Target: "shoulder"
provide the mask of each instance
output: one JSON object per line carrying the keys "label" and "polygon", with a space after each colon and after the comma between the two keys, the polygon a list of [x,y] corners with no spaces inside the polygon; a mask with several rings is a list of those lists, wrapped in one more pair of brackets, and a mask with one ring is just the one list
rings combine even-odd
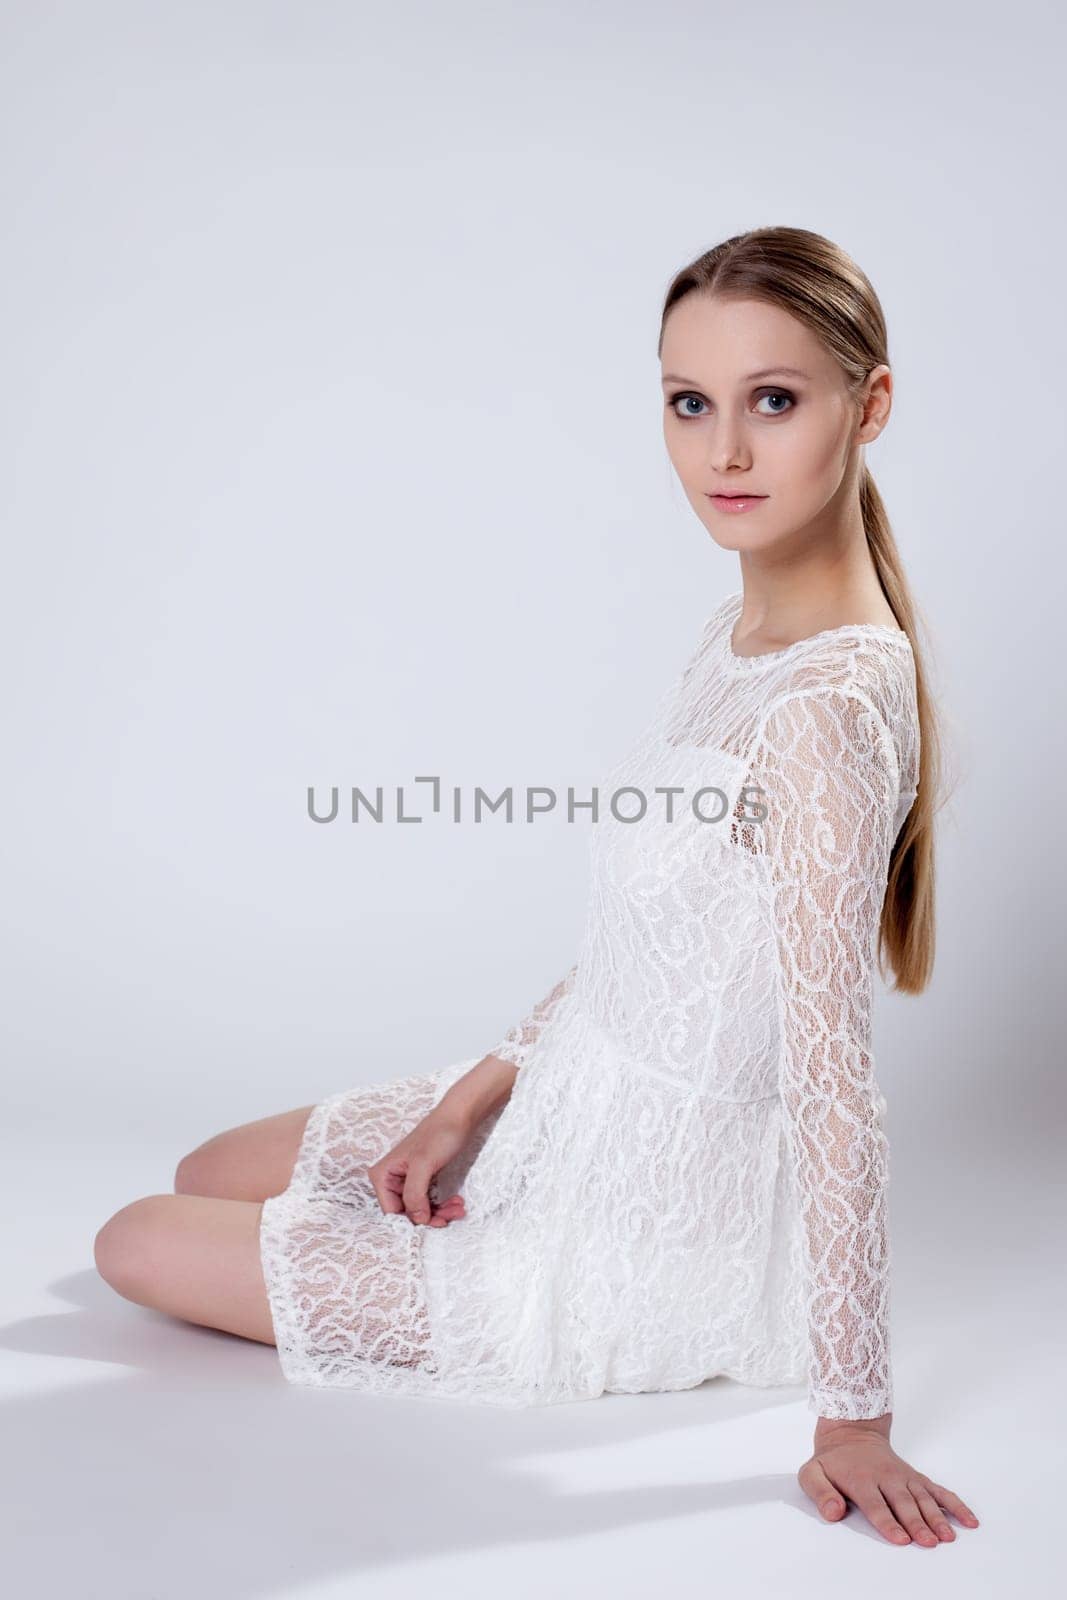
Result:
{"label": "shoulder", "polygon": [[780,696],[816,690],[831,696],[867,698],[891,723],[895,707],[907,698],[907,691],[915,685],[915,661],[908,636],[899,630],[857,627],[836,631],[811,643],[813,647],[792,662],[775,687]]}
{"label": "shoulder", "polygon": [[845,671],[822,673],[799,670],[791,680],[769,696],[763,709],[753,754],[758,766],[804,776],[804,783],[822,791],[862,777],[879,788],[898,789],[904,751],[900,733],[887,713],[886,697],[879,686]]}
{"label": "shoulder", "polygon": [[716,605],[702,625],[698,640],[687,661],[682,676],[682,681],[688,680],[698,673],[703,674],[708,668],[708,662],[721,648],[725,636],[730,632],[742,598],[741,590],[727,596]]}
{"label": "shoulder", "polygon": [[768,685],[760,719],[765,729],[795,720],[829,732],[836,732],[887,739],[898,758],[913,736],[917,721],[915,657],[906,635],[895,630],[859,629],[839,631],[818,642]]}
{"label": "shoulder", "polygon": [[703,630],[705,636],[720,636],[725,630],[730,629],[740,612],[743,599],[743,590],[731,592],[718,602],[708,617]]}

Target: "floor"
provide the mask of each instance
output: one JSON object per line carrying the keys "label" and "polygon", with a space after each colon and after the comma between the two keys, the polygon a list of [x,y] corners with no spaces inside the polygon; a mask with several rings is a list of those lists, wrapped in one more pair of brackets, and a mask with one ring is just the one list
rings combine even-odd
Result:
{"label": "floor", "polygon": [[381,1596],[524,1597],[585,1594],[592,1586],[621,1600],[669,1590],[671,1599],[750,1594],[899,1596],[1002,1596],[1016,1586],[1029,1598],[1053,1593],[1060,1533],[1065,1428],[1057,1380],[1063,1342],[1062,1261],[1048,1175],[1030,1171],[1011,1186],[1011,1217],[980,1184],[937,1222],[895,1202],[895,1448],[973,1505],[982,1525],[935,1549],[890,1546],[854,1508],[839,1526],[823,1523],[795,1480],[810,1447],[811,1420],[801,1390],[753,1391],[720,1379],[682,1393],[627,1396],[519,1412],[297,1388],[283,1381],[274,1349],[180,1322],[121,1300],[94,1272],[91,1247],[96,1227],[130,1197],[169,1189],[175,1153],[168,1148],[33,1145],[24,1140],[0,1164],[8,1222],[1,1361],[7,1592],[40,1600],[163,1600]]}

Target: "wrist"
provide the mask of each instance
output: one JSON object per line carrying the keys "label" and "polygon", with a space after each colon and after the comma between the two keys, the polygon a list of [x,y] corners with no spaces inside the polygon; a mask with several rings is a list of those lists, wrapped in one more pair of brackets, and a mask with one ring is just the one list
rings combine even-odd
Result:
{"label": "wrist", "polygon": [[856,1419],[835,1418],[819,1416],[816,1420],[814,1433],[816,1444],[823,1443],[830,1437],[842,1439],[855,1436],[869,1436],[875,1434],[888,1440],[890,1436],[893,1412],[887,1412],[877,1417]]}
{"label": "wrist", "polygon": [[510,1096],[518,1069],[503,1059],[491,1055],[483,1058],[447,1090],[434,1109],[443,1117],[459,1119],[471,1132],[488,1116],[502,1108]]}

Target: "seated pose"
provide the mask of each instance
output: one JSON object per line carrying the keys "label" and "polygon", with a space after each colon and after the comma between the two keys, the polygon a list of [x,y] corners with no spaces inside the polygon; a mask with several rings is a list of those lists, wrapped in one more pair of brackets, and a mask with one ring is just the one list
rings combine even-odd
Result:
{"label": "seated pose", "polygon": [[581,949],[557,983],[488,1053],[408,1077],[342,1089],[327,1100],[217,1134],[180,1161],[173,1193],[134,1200],[103,1225],[94,1245],[99,1272],[126,1299],[277,1347],[282,1374],[293,1383],[520,1407],[694,1387],[717,1375],[754,1387],[806,1383],[815,1442],[797,1478],[829,1521],[855,1503],[889,1541],[933,1546],[978,1521],[957,1495],[913,1467],[891,1447],[888,1149],[871,1036],[873,969],[892,969],[897,991],[920,994],[932,974],[937,737],[903,565],[863,451],[887,423],[893,394],[882,308],[865,274],[833,243],[802,228],[760,228],[722,242],[675,275],[665,299],[659,337],[667,450],[691,506],[716,544],[739,555],[741,587],[713,605],[690,656],[629,751],[604,778],[590,825],[590,889]]}

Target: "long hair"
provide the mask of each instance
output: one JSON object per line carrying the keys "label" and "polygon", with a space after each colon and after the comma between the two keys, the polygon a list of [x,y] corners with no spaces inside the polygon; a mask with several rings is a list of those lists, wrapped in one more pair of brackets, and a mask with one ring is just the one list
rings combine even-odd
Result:
{"label": "long hair", "polygon": [[[661,354],[666,315],[682,297],[693,292],[762,300],[782,308],[809,327],[838,362],[852,391],[857,394],[874,366],[888,364],[886,323],[881,305],[868,278],[844,250],[825,237],[805,229],[784,226],[757,228],[726,239],[680,270],[670,284],[663,307],[657,353]],[[899,626],[908,634],[915,660],[920,756],[916,797],[892,849],[878,935],[877,960],[883,979],[891,968],[897,991],[918,994],[927,986],[932,972],[935,947],[934,821],[939,805],[943,745],[918,634],[919,617],[883,502],[869,469],[865,467],[860,485],[860,506],[867,543],[880,584]]]}

